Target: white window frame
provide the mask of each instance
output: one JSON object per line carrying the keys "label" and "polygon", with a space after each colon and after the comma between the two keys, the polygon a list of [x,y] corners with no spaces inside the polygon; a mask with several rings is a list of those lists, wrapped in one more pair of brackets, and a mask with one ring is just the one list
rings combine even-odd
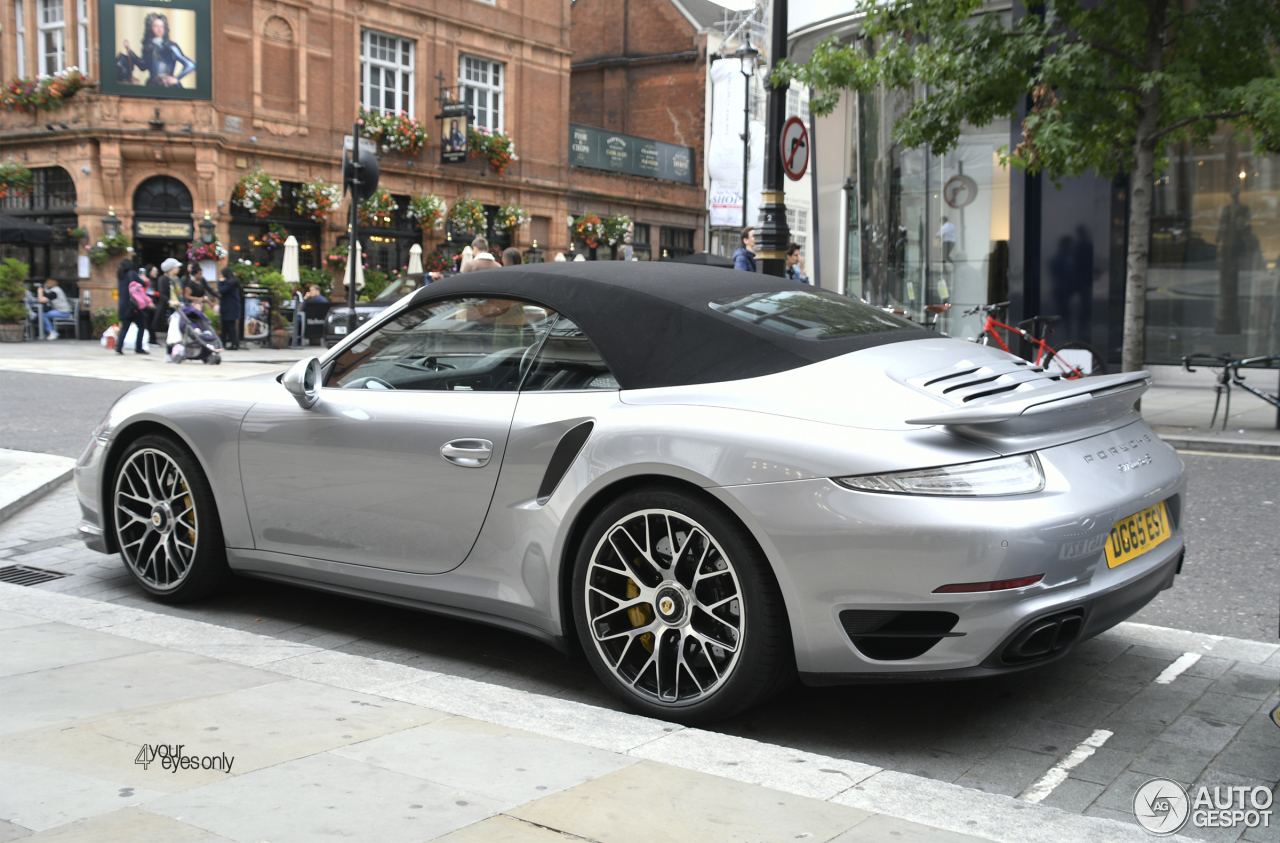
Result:
{"label": "white window frame", "polygon": [[[39,76],[50,76],[66,68],[66,20],[64,0],[38,0],[37,5]],[[55,43],[55,49],[51,52],[46,50],[46,38],[52,38]],[[57,10],[57,19],[53,21],[48,20],[48,13]],[[50,68],[48,60],[52,58],[55,66]]]}
{"label": "white window frame", "polygon": [[25,50],[25,35],[24,0],[14,0],[15,14],[17,77],[25,77],[27,73]]}
{"label": "white window frame", "polygon": [[[375,30],[362,28],[360,39],[361,82],[360,101],[366,109],[385,114],[397,114],[404,112],[411,118],[415,116],[415,86],[414,71],[416,44],[412,39],[408,39]],[[389,88],[385,85],[376,86],[380,95],[377,104],[373,102],[372,70],[377,70],[383,81],[390,73],[395,80],[396,100],[398,107],[388,108],[382,95]],[[395,59],[386,57],[388,52],[393,52]]]}
{"label": "white window frame", "polygon": [[506,68],[505,63],[479,56],[459,54],[459,73],[460,99],[472,104],[473,126],[500,133],[504,131],[505,82]]}
{"label": "white window frame", "polygon": [[82,74],[89,75],[89,23],[88,0],[77,0],[78,44],[78,68]]}

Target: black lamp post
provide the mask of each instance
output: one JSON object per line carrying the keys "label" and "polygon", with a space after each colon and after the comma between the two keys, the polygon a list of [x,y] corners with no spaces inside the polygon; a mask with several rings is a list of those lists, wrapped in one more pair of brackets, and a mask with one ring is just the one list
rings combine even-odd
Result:
{"label": "black lamp post", "polygon": [[109,207],[108,215],[102,221],[104,235],[108,238],[113,238],[119,234],[120,230],[120,220],[116,215],[113,207]]}
{"label": "black lamp post", "polygon": [[[760,216],[761,223],[757,232],[757,263],[763,273],[777,277],[784,277],[786,249],[791,237],[786,218],[783,162],[781,152],[781,139],[786,118],[786,101],[788,86],[776,84],[766,76],[767,107]],[[775,64],[787,55],[787,20],[788,0],[772,0],[772,37],[770,60]]]}
{"label": "black lamp post", "polygon": [[201,242],[206,245],[211,245],[216,242],[216,226],[210,218],[210,213],[206,210],[203,221],[199,225]]}
{"label": "black lamp post", "polygon": [[538,248],[537,241],[532,240],[532,247],[524,251],[524,261],[526,264],[543,263],[543,250]]}
{"label": "black lamp post", "polygon": [[744,117],[744,131],[741,135],[744,146],[743,176],[741,190],[742,212],[742,228],[747,227],[747,206],[749,159],[749,135],[750,105],[752,90],[752,79],[754,75],[759,52],[751,46],[749,33],[744,33],[744,46],[731,55],[740,60],[740,70],[745,78]]}

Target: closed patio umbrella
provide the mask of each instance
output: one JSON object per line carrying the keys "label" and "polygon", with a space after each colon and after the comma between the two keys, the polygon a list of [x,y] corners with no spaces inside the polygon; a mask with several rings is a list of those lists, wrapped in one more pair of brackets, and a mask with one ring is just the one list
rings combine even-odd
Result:
{"label": "closed patio umbrella", "polygon": [[20,244],[35,245],[52,243],[55,235],[55,228],[33,221],[0,213],[0,244]]}
{"label": "closed patio umbrella", "polygon": [[351,281],[353,268],[355,273],[355,289],[358,291],[362,290],[365,285],[363,269],[362,252],[358,241],[350,252],[346,271],[344,274],[344,283],[348,289]]}
{"label": "closed patio umbrella", "polygon": [[414,243],[410,250],[410,256],[407,269],[407,273],[412,274],[419,274],[423,273],[422,254],[422,246]]}
{"label": "closed patio umbrella", "polygon": [[283,261],[281,272],[285,281],[292,284],[300,283],[299,262],[299,246],[295,237],[291,234],[285,242]]}

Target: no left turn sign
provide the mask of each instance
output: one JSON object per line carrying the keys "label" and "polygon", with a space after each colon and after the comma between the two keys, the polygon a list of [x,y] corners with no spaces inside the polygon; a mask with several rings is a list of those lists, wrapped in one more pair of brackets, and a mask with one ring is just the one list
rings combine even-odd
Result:
{"label": "no left turn sign", "polygon": [[797,117],[792,117],[785,123],[780,142],[781,146],[781,155],[785,173],[791,180],[798,180],[803,177],[807,169],[810,151],[808,134],[803,122]]}

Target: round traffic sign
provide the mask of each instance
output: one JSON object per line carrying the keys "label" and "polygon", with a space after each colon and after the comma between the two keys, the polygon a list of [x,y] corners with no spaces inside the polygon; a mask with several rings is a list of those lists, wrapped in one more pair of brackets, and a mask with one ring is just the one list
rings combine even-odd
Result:
{"label": "round traffic sign", "polygon": [[978,186],[975,180],[966,175],[955,175],[944,184],[943,193],[944,201],[952,208],[962,208],[972,203],[976,198],[978,191]]}
{"label": "round traffic sign", "polygon": [[780,141],[781,145],[781,155],[785,173],[791,180],[798,180],[804,176],[809,162],[809,140],[806,128],[801,120],[797,117],[791,117],[784,126]]}

